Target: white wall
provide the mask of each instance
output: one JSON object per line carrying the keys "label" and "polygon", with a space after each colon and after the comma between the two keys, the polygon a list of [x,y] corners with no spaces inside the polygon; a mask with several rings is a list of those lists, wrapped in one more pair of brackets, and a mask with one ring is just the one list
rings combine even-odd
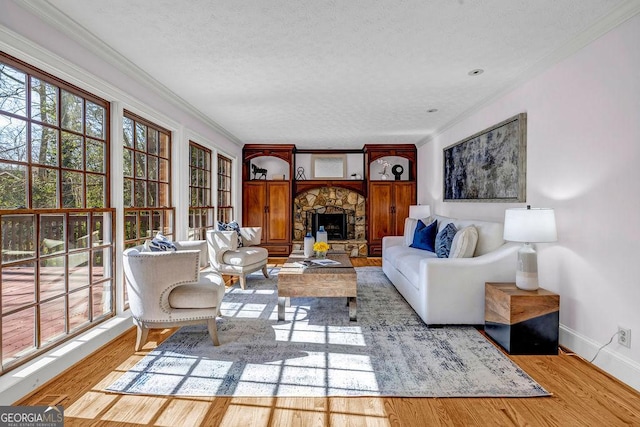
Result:
{"label": "white wall", "polygon": [[418,203],[431,205],[435,213],[455,217],[503,220],[505,208],[524,204],[442,202],[442,149],[520,112],[527,112],[527,203],[535,207],[555,207],[559,238],[558,243],[539,245],[539,272],[541,286],[560,294],[561,343],[589,360],[593,357],[599,346],[607,343],[620,325],[632,329],[631,350],[618,345],[616,339],[599,354],[595,364],[640,390],[640,73],[640,16],[636,16],[571,56],[445,131],[418,150]]}

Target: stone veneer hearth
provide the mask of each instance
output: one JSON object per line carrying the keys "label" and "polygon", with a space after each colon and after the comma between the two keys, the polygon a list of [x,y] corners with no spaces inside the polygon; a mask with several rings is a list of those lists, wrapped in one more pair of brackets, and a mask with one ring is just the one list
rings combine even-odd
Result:
{"label": "stone veneer hearth", "polygon": [[298,194],[294,199],[293,232],[293,250],[301,249],[304,236],[310,229],[311,225],[307,223],[308,213],[327,210],[329,212],[336,210],[353,211],[356,215],[350,215],[347,227],[351,232],[349,238],[345,240],[330,240],[329,243],[332,249],[346,252],[352,257],[366,257],[368,253],[366,237],[365,220],[366,212],[365,197],[357,192],[348,189],[337,187],[318,187]]}

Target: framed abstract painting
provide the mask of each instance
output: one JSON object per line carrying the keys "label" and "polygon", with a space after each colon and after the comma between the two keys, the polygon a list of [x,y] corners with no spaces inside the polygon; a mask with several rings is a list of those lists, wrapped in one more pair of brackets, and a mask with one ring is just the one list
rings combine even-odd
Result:
{"label": "framed abstract painting", "polygon": [[444,201],[491,202],[526,202],[526,113],[521,113],[443,149],[444,193]]}

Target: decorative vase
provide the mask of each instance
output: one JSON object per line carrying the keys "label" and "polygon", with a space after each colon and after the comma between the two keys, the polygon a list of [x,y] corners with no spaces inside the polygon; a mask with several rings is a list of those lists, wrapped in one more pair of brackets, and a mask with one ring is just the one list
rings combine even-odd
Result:
{"label": "decorative vase", "polygon": [[305,258],[310,258],[313,254],[313,246],[315,242],[315,240],[309,231],[304,238],[304,246],[303,244]]}
{"label": "decorative vase", "polygon": [[327,252],[328,251],[316,251],[316,258],[321,259],[322,259],[326,258]]}
{"label": "decorative vase", "polygon": [[328,243],[328,233],[325,231],[324,226],[320,226],[317,232],[316,233],[316,241],[319,242],[323,242]]}
{"label": "decorative vase", "polygon": [[381,176],[381,180],[387,180],[389,177],[387,173],[387,165],[384,165],[382,171],[379,172],[379,173]]}

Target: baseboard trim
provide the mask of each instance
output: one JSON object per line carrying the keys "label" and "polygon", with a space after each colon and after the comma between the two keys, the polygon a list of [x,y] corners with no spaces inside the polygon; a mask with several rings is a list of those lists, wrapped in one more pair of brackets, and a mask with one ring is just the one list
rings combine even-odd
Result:
{"label": "baseboard trim", "polygon": [[5,406],[12,405],[61,373],[68,369],[131,328],[133,326],[130,313],[126,313],[106,321],[64,344],[5,374],[0,377],[0,405]]}
{"label": "baseboard trim", "polygon": [[[614,341],[608,346],[602,349],[593,364],[609,374],[633,388],[640,391],[640,364],[614,350],[619,345]],[[598,350],[604,343],[599,343],[561,324],[559,337],[560,345],[576,353],[588,361],[592,359],[596,354]]]}

